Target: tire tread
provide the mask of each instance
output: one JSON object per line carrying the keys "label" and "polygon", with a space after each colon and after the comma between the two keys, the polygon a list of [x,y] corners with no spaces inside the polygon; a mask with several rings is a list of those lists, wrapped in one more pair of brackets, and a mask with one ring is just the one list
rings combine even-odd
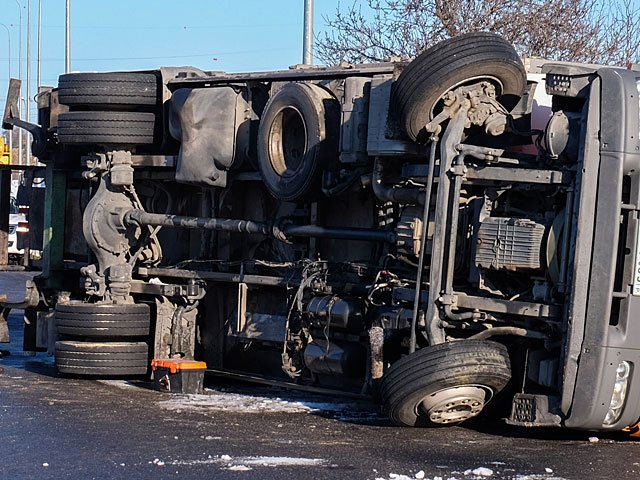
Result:
{"label": "tire tread", "polygon": [[147,112],[106,112],[83,111],[79,112],[67,112],[59,114],[57,131],[59,142],[65,144],[122,144],[145,145],[154,143],[154,136],[156,125],[156,114]]}
{"label": "tire tread", "polygon": [[145,374],[149,368],[148,351],[148,344],[140,342],[115,342],[109,343],[66,341],[58,341],[55,345],[55,363],[59,372],[69,374],[93,376],[128,375],[138,375]]}
{"label": "tire tread", "polygon": [[79,106],[86,107],[93,107],[98,106],[102,107],[121,106],[135,107],[142,106],[155,106],[159,100],[158,80],[155,74],[147,73],[119,72],[109,72],[105,73],[75,73],[60,75],[58,85],[59,103],[73,107]]}

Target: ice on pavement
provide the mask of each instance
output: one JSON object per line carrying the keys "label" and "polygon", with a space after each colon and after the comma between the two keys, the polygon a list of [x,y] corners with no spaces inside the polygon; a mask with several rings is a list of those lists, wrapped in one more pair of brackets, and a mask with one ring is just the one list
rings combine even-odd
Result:
{"label": "ice on pavement", "polygon": [[97,382],[103,384],[115,387],[121,389],[125,390],[132,389],[140,389],[141,382],[135,382],[123,380],[116,380],[98,379]]}
{"label": "ice on pavement", "polygon": [[493,475],[493,470],[486,467],[480,467],[473,469],[469,469],[464,472],[465,477],[466,476],[471,475],[482,477],[488,477]]}
{"label": "ice on pavement", "polygon": [[[494,473],[501,477],[501,472],[495,472],[491,469],[486,467],[476,467],[464,471],[462,478],[453,474],[460,474],[454,471],[450,477],[441,473],[432,477],[427,475],[423,469],[414,474],[409,474],[389,473],[387,477],[376,477],[375,480],[484,480],[494,476]],[[523,473],[513,474],[513,469],[508,469],[510,472],[508,478],[515,480],[567,480],[565,478],[550,475],[554,470],[545,467],[546,474],[521,474]],[[499,462],[503,465],[507,464]]]}
{"label": "ice on pavement", "polygon": [[278,398],[222,392],[214,392],[203,395],[177,395],[168,400],[159,402],[159,406],[168,410],[221,410],[230,412],[249,413],[307,413],[319,408],[331,406],[336,408],[336,405],[326,404],[311,405],[307,402],[295,401],[289,401]]}
{"label": "ice on pavement", "polygon": [[238,457],[236,461],[250,465],[276,467],[281,466],[321,466],[327,464],[327,461],[323,459],[313,458],[285,457],[256,456],[254,457]]}
{"label": "ice on pavement", "polygon": [[169,465],[194,465],[217,464],[228,470],[243,471],[251,470],[255,467],[319,467],[328,466],[329,464],[326,459],[314,458],[273,456],[248,456],[234,457],[227,455],[222,455],[204,459],[180,460],[166,461],[165,463]]}
{"label": "ice on pavement", "polygon": [[554,476],[546,474],[531,474],[527,475],[523,474],[518,474],[513,477],[514,480],[566,480],[565,478],[561,477]]}
{"label": "ice on pavement", "polygon": [[315,397],[304,398],[298,394],[290,393],[284,394],[280,390],[277,395],[272,391],[264,389],[260,390],[244,391],[221,389],[206,389],[204,395],[172,395],[171,399],[159,401],[158,405],[162,408],[175,411],[223,411],[233,413],[326,413],[345,419],[357,419],[361,418],[376,419],[383,419],[376,407],[370,404],[354,401],[329,402],[320,400]]}
{"label": "ice on pavement", "polygon": [[443,476],[426,477],[424,471],[421,470],[414,475],[407,475],[394,473],[390,473],[388,477],[376,477],[376,480],[421,480],[419,479],[428,480],[461,480],[456,477],[441,477]]}

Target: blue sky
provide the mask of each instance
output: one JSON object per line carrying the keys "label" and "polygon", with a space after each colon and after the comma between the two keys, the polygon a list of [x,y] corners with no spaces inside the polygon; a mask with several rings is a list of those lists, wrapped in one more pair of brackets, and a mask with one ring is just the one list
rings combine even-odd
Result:
{"label": "blue sky", "polygon": [[[161,66],[191,65],[205,70],[250,71],[281,69],[302,61],[303,0],[71,0],[71,54],[73,71],[99,71],[149,69]],[[64,72],[64,44],[65,0],[42,0],[42,84],[56,86],[58,75]],[[0,0],[0,23],[7,26],[11,40],[11,75],[18,77],[19,2],[23,8],[23,78],[26,78],[26,34],[27,0]],[[323,16],[333,16],[339,3],[343,11],[357,0],[315,0],[315,33],[320,33],[326,28]],[[4,105],[8,83],[8,59],[7,30],[0,24],[0,111]],[[37,16],[38,0],[31,0],[31,49],[32,93],[36,91]],[[640,0],[633,0],[635,6]]]}
{"label": "blue sky", "polygon": [[[128,0],[71,0],[71,54],[73,71],[97,71],[147,69],[163,66],[190,65],[206,70],[245,71],[280,69],[302,61],[303,0]],[[42,84],[55,86],[59,74],[64,73],[64,46],[65,0],[42,0]],[[11,37],[11,75],[18,77],[19,6],[16,0],[0,0],[0,22],[8,27]],[[0,106],[4,105],[8,83],[8,56],[7,31],[0,25]],[[32,93],[36,88],[37,30],[38,0],[31,0],[31,51]],[[331,0],[315,0],[315,28],[316,34],[324,28],[322,16],[334,14],[338,2]],[[17,0],[23,5],[23,77],[26,77],[26,36],[27,0]],[[351,0],[343,1],[342,6],[351,5]]]}

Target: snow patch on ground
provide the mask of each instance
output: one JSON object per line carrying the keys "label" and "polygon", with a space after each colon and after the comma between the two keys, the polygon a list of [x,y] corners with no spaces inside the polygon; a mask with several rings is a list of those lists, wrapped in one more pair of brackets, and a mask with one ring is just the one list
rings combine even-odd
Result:
{"label": "snow patch on ground", "polygon": [[342,420],[375,419],[383,419],[374,406],[355,402],[329,402],[305,399],[292,395],[287,398],[268,392],[258,394],[246,392],[228,391],[224,389],[207,389],[203,395],[174,395],[169,399],[158,402],[159,406],[167,410],[178,411],[188,410],[201,412],[212,411],[222,411],[232,413],[262,414],[266,413],[319,414],[327,414]]}
{"label": "snow patch on ground", "polygon": [[428,477],[424,476],[424,471],[419,471],[414,476],[406,475],[402,474],[390,473],[388,477],[378,477],[374,480],[436,480],[461,480],[456,477],[444,477],[440,476]]}
{"label": "snow patch on ground", "polygon": [[[319,467],[328,466],[329,464],[325,459],[296,457],[254,456],[232,457],[228,455],[222,455],[204,459],[182,460],[177,460],[165,462],[168,465],[199,465],[216,464],[227,470],[238,471],[247,471],[251,470],[255,467]],[[159,463],[154,460],[154,463]]]}
{"label": "snow patch on ground", "polygon": [[[501,471],[495,471],[486,467],[478,467],[465,470],[463,473],[452,471],[450,477],[442,474],[431,477],[426,475],[423,469],[414,474],[408,474],[389,473],[387,477],[376,477],[376,480],[484,480],[494,476],[494,473],[499,476]],[[567,480],[561,477],[557,477],[549,474],[554,471],[549,468],[545,468],[546,474],[509,474],[509,478],[516,480]],[[506,465],[503,462],[490,462],[494,464]],[[454,475],[462,475],[462,478]]]}
{"label": "snow patch on ground", "polygon": [[299,401],[289,401],[278,398],[271,398],[260,396],[252,396],[233,393],[219,392],[202,395],[174,395],[171,399],[159,402],[159,406],[168,410],[193,410],[197,411],[206,410],[212,410],[239,413],[307,413],[313,410],[311,406]]}
{"label": "snow patch on ground", "polygon": [[486,467],[480,467],[473,469],[469,469],[464,472],[464,475],[467,476],[472,475],[480,477],[488,477],[493,475],[493,470]]}
{"label": "snow patch on ground", "polygon": [[322,466],[328,463],[323,459],[311,458],[285,457],[254,456],[256,457],[239,457],[235,459],[236,462],[240,462],[249,465],[274,467],[291,466]]}
{"label": "snow patch on ground", "polygon": [[128,381],[122,380],[97,380],[98,383],[100,383],[111,386],[121,389],[125,390],[134,389],[140,389],[140,385]]}
{"label": "snow patch on ground", "polygon": [[224,462],[218,458],[209,458],[207,459],[202,459],[182,460],[178,460],[170,461],[168,465],[185,465],[189,466],[198,465],[202,465],[219,464]]}
{"label": "snow patch on ground", "polygon": [[562,477],[553,476],[548,474],[532,474],[528,475],[522,474],[518,474],[513,477],[516,480],[567,480]]}

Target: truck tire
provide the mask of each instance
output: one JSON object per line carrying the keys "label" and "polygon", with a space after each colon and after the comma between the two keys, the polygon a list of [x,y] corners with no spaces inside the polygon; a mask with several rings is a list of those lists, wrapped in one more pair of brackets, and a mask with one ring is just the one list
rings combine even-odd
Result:
{"label": "truck tire", "polygon": [[81,302],[72,302],[65,304],[57,304],[55,310],[55,320],[58,333],[70,337],[80,337],[88,339],[116,339],[145,336],[149,335],[150,321],[149,305],[143,304],[128,304],[122,305],[85,303]]}
{"label": "truck tire", "polygon": [[257,146],[259,171],[266,187],[275,198],[285,201],[310,200],[319,197],[322,172],[338,157],[338,148],[340,109],[338,101],[327,91],[317,85],[306,83],[288,83],[275,93],[266,104],[259,126]]}
{"label": "truck tire", "polygon": [[421,141],[424,134],[424,127],[442,108],[440,101],[446,92],[461,85],[487,80],[495,85],[498,100],[509,109],[514,107],[526,87],[526,73],[519,56],[511,44],[499,36],[488,32],[465,34],[445,40],[422,52],[405,67],[395,83],[391,102],[396,110],[403,130],[413,141]]}
{"label": "truck tire", "polygon": [[106,112],[78,111],[61,113],[58,119],[58,141],[63,144],[106,144],[129,145],[147,145],[154,144],[155,114],[143,112]]}
{"label": "truck tire", "polygon": [[110,72],[108,73],[72,73],[60,75],[58,83],[58,97],[61,104],[73,107],[100,107],[106,109],[114,106],[118,108],[125,107],[152,106],[159,104],[159,87],[156,75],[146,73]]}
{"label": "truck tire", "polygon": [[383,377],[380,389],[383,410],[394,424],[402,426],[423,427],[453,425],[478,415],[488,401],[497,393],[505,387],[511,376],[511,371],[508,353],[504,346],[496,342],[477,340],[463,340],[424,348],[395,362]]}
{"label": "truck tire", "polygon": [[143,375],[147,372],[149,364],[148,353],[148,345],[144,343],[116,342],[106,343],[69,341],[58,341],[55,345],[55,363],[59,373],[88,376],[118,376]]}

